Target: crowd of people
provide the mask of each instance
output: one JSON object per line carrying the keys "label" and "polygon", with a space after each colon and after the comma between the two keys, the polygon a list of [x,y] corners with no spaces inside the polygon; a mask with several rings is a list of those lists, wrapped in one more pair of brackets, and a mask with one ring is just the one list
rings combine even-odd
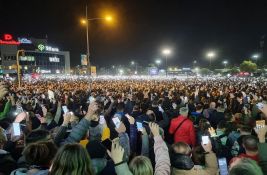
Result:
{"label": "crowd of people", "polygon": [[267,174],[267,146],[265,137],[267,130],[265,123],[267,116],[267,83],[259,79],[250,78],[246,79],[228,79],[192,79],[180,80],[176,79],[146,80],[137,79],[111,80],[96,79],[89,82],[84,79],[41,79],[37,81],[24,81],[20,88],[14,82],[2,81],[0,85],[0,175],[21,175],[25,174],[34,175],[172,175],[228,175],[260,175]]}

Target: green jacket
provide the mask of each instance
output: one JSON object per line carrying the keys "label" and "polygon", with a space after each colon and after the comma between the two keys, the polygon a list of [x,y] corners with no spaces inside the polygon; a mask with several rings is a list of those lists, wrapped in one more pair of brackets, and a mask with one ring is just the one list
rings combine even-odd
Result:
{"label": "green jacket", "polygon": [[267,175],[267,143],[259,143],[258,146],[259,155],[258,153],[259,157],[259,160],[260,158],[259,164],[263,172],[263,174]]}
{"label": "green jacket", "polygon": [[4,111],[2,112],[0,112],[0,120],[2,120],[6,118],[8,113],[10,110],[12,105],[10,101],[9,101],[7,102],[6,103],[4,109]]}

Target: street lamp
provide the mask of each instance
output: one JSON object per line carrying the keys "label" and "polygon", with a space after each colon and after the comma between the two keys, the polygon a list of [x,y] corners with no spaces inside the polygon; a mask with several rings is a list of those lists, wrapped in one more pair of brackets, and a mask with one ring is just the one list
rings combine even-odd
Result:
{"label": "street lamp", "polygon": [[161,64],[161,60],[156,60],[155,63],[159,66]]}
{"label": "street lamp", "polygon": [[18,50],[16,56],[17,67],[17,71],[18,85],[19,89],[21,86],[21,74],[20,69],[19,56],[20,52],[23,56],[25,54],[24,50]]}
{"label": "street lamp", "polygon": [[81,19],[81,24],[86,25],[86,32],[87,48],[87,62],[88,70],[88,74],[90,74],[90,61],[89,56],[90,58],[90,52],[89,37],[89,31],[88,27],[89,29],[88,25],[89,21],[101,20],[105,20],[109,22],[110,22],[114,19],[110,16],[107,16],[103,18],[88,18],[88,14],[87,5],[86,6],[86,17],[85,19]]}
{"label": "street lamp", "polygon": [[212,51],[211,51],[207,53],[207,57],[209,58],[209,66],[211,69],[211,64],[212,58],[213,58],[217,55]]}
{"label": "street lamp", "polygon": [[133,61],[131,61],[131,65],[134,65],[136,63]]}
{"label": "street lamp", "polygon": [[162,52],[163,55],[165,55],[165,63],[166,75],[167,77],[167,60],[168,56],[171,52],[171,50],[169,49],[164,49]]}
{"label": "street lamp", "polygon": [[223,62],[225,69],[226,67],[226,66],[228,63],[228,61],[226,60],[224,61]]}
{"label": "street lamp", "polygon": [[252,54],[252,58],[256,61],[256,64],[260,56],[258,55],[260,54],[255,54],[253,56]]}

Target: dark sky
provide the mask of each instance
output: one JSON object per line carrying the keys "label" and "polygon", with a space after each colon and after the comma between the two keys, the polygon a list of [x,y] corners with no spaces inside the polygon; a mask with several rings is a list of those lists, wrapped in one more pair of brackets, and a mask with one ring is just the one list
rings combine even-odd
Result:
{"label": "dark sky", "polygon": [[86,2],[88,5],[89,13],[89,17],[102,17],[103,11],[111,11],[115,19],[114,24],[109,25],[102,21],[95,21],[90,24],[90,31],[91,57],[93,64],[104,66],[109,66],[115,64],[128,64],[132,59],[143,65],[154,62],[155,58],[162,57],[161,50],[165,47],[170,47],[173,52],[169,59],[169,63],[173,65],[191,65],[194,59],[203,64],[209,63],[205,58],[205,52],[209,50],[215,50],[218,55],[216,59],[217,64],[221,64],[222,60],[227,59],[233,64],[239,63],[240,61],[249,57],[254,53],[259,52],[259,45],[261,37],[267,33],[267,1],[250,0],[168,0],[87,0],[0,0],[0,34],[8,32],[17,36],[29,35],[33,37],[44,38],[47,33],[50,44],[58,47],[62,50],[69,50],[71,54],[71,62],[72,66],[80,64],[80,54],[86,52],[85,28],[79,24],[80,17],[84,16]]}

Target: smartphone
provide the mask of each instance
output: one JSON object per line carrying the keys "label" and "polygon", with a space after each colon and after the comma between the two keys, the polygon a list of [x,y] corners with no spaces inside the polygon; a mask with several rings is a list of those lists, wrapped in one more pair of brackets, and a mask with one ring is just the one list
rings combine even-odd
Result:
{"label": "smartphone", "polygon": [[257,120],[256,123],[256,129],[259,129],[264,127],[265,125],[265,120]]}
{"label": "smartphone", "polygon": [[219,158],[218,161],[219,167],[220,175],[228,175],[228,169],[227,162],[226,158]]}
{"label": "smartphone", "polygon": [[103,145],[107,150],[111,150],[112,145],[112,141],[110,139],[106,139],[101,142]]}
{"label": "smartphone", "polygon": [[209,143],[209,136],[202,136],[202,142],[204,145]]}
{"label": "smartphone", "polygon": [[20,123],[15,123],[11,124],[13,125],[13,135],[16,136],[20,136],[21,134],[21,132]]}
{"label": "smartphone", "polygon": [[106,122],[104,116],[105,115],[100,115],[99,124],[105,124]]}
{"label": "smartphone", "polygon": [[143,127],[143,124],[140,122],[136,122],[137,128],[138,131],[142,131]]}
{"label": "smartphone", "polygon": [[264,105],[263,103],[259,103],[255,105],[259,108],[257,109],[263,109]]}
{"label": "smartphone", "polygon": [[67,106],[62,106],[62,108],[65,115],[68,111],[68,110]]}
{"label": "smartphone", "polygon": [[121,121],[120,120],[118,117],[113,117],[115,118],[112,118],[113,123],[115,124],[116,128],[119,128],[120,126]]}

